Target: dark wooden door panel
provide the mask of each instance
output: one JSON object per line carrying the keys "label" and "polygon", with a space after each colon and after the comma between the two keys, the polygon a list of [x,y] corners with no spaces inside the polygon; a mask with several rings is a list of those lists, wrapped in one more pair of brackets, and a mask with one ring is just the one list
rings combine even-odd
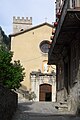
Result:
{"label": "dark wooden door panel", "polygon": [[[42,84],[41,86],[40,84],[39,91],[40,91],[39,96],[39,101],[49,101],[47,99],[48,97],[46,96],[50,96],[51,97],[50,94],[52,95],[52,86],[48,84]],[[51,98],[50,99],[51,102]]]}

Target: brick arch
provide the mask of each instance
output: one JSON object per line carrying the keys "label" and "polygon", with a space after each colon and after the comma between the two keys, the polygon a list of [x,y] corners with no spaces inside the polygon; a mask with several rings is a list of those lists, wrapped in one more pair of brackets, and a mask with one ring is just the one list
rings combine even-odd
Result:
{"label": "brick arch", "polygon": [[48,84],[41,84],[39,87],[39,101],[52,101],[52,85]]}

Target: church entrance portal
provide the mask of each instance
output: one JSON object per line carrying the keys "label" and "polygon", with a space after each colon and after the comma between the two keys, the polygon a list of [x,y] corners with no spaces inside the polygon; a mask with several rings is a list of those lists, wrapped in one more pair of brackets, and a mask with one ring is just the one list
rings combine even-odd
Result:
{"label": "church entrance portal", "polygon": [[52,101],[52,85],[46,84],[41,84],[39,87],[39,92],[40,90],[39,97],[39,101]]}

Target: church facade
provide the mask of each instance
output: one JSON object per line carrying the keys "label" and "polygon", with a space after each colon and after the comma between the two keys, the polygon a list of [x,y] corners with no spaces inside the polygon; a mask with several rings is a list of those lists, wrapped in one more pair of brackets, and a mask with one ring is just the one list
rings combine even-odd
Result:
{"label": "church facade", "polygon": [[[36,96],[35,101],[51,101],[55,102],[56,100],[56,69],[55,65],[47,65],[48,61],[48,54],[49,48],[51,44],[50,36],[52,31],[53,26],[51,24],[47,23],[44,23],[33,27],[31,26],[26,29],[22,28],[19,28],[22,30],[15,32],[14,33],[10,35],[11,41],[11,51],[15,52],[14,53],[13,60],[20,60],[21,63],[25,69],[25,73],[26,73],[25,77],[22,83],[21,83],[24,90],[34,92]],[[17,18],[16,21],[18,21],[17,19],[25,21],[23,19]],[[27,21],[30,22],[32,21]],[[31,23],[30,25],[32,25]],[[20,27],[20,24],[19,25]],[[17,27],[18,29],[18,26]]]}

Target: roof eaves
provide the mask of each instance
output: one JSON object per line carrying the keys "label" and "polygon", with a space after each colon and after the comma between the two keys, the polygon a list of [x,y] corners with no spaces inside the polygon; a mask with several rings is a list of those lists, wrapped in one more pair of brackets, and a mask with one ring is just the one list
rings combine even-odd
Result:
{"label": "roof eaves", "polygon": [[8,35],[10,36],[12,36],[10,37],[16,36],[29,31],[35,29],[44,25],[49,25],[47,26],[53,27],[53,25],[46,22],[41,24],[40,24],[32,27],[23,31],[22,31],[15,33]]}

